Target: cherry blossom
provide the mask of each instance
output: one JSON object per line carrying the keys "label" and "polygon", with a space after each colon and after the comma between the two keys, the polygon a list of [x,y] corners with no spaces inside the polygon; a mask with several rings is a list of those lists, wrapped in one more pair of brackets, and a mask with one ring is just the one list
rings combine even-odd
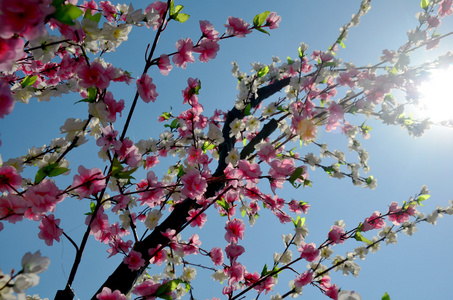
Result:
{"label": "cherry blossom", "polygon": [[101,191],[106,186],[104,177],[101,170],[98,168],[87,169],[83,166],[79,166],[78,170],[79,174],[74,176],[74,180],[72,186],[74,187],[74,191],[79,195],[79,199],[81,199],[91,195],[93,195]]}
{"label": "cherry blossom", "polygon": [[134,270],[138,270],[143,267],[145,266],[145,261],[142,257],[142,254],[139,252],[132,250],[131,249],[128,256],[124,257],[123,262],[128,265],[129,269]]}
{"label": "cherry blossom", "polygon": [[234,17],[229,17],[227,21],[228,23],[224,25],[227,29],[227,31],[226,31],[228,35],[233,35],[237,37],[245,37],[245,35],[251,33],[252,31],[253,30],[249,29],[249,24],[247,23],[242,19]]}
{"label": "cherry blossom", "polygon": [[178,67],[185,69],[187,65],[187,63],[193,63],[195,62],[194,58],[192,54],[193,50],[193,41],[189,38],[185,38],[187,39],[181,39],[177,42],[176,43],[176,48],[178,52],[172,58],[173,63]]}
{"label": "cherry blossom", "polygon": [[48,246],[52,246],[53,244],[53,240],[60,242],[60,236],[62,235],[63,231],[62,229],[58,227],[60,224],[61,219],[55,219],[54,215],[52,214],[51,214],[43,218],[39,226],[40,231],[38,235],[39,238],[44,240],[45,242]]}
{"label": "cherry blossom", "polygon": [[150,101],[155,102],[159,94],[156,91],[156,86],[152,83],[152,79],[149,75],[145,74],[143,74],[140,79],[136,80],[137,89],[140,96],[144,102],[149,103]]}

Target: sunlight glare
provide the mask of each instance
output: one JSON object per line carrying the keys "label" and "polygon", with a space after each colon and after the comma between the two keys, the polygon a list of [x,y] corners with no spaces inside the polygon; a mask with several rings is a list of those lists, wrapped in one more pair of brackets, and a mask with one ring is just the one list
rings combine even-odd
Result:
{"label": "sunlight glare", "polygon": [[436,70],[431,73],[430,80],[422,84],[419,89],[422,95],[421,98],[421,103],[424,108],[423,114],[435,122],[445,121],[453,118],[453,94],[452,90],[453,86],[453,67],[449,67],[448,69]]}

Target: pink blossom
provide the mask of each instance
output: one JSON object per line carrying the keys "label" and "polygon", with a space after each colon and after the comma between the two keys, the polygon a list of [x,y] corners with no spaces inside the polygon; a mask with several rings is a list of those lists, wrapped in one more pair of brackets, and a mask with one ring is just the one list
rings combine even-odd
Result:
{"label": "pink blossom", "polygon": [[385,225],[385,220],[381,217],[381,213],[377,211],[375,211],[370,217],[365,219],[362,226],[362,231],[364,232],[368,231],[372,229],[379,229],[384,227]]}
{"label": "pink blossom", "polygon": [[[161,285],[160,283],[157,283],[150,279],[145,280],[142,284],[140,284],[135,286],[132,291],[135,294],[142,296],[145,296],[142,298],[151,300],[155,299],[155,295],[158,289]],[[150,297],[145,297],[148,296]]]}
{"label": "pink blossom", "polygon": [[103,15],[106,17],[107,21],[111,22],[115,21],[115,15],[117,14],[117,10],[115,6],[110,3],[112,2],[108,1],[100,1],[99,5],[102,10]]}
{"label": "pink blossom", "polygon": [[100,300],[127,300],[127,297],[118,290],[116,290],[112,292],[110,288],[106,287],[105,286],[102,290],[102,292],[96,295],[96,298]]}
{"label": "pink blossom", "polygon": [[334,102],[332,102],[327,110],[329,111],[329,115],[326,126],[326,131],[328,132],[332,130],[336,129],[336,127],[340,125],[340,121],[344,118],[344,112],[342,106]]}
{"label": "pink blossom", "polygon": [[342,227],[335,225],[333,225],[330,230],[328,234],[328,239],[334,244],[342,244],[344,243],[344,239],[343,234],[344,236],[344,231]]}
{"label": "pink blossom", "polygon": [[[6,83],[2,82],[0,82],[0,118],[4,119],[4,116],[9,114],[12,112],[15,103],[13,98],[9,87]],[[1,70],[1,63],[0,65],[0,72]]]}
{"label": "pink blossom", "polygon": [[186,221],[191,221],[190,225],[193,227],[197,226],[200,228],[202,228],[205,223],[207,219],[207,217],[205,213],[198,214],[201,212],[202,208],[200,208],[196,210],[195,209],[191,209],[188,213],[189,215],[186,219],[188,220]]}
{"label": "pink blossom", "polygon": [[276,154],[277,154],[274,146],[270,143],[265,143],[261,145],[257,153],[260,160],[262,160],[268,163],[273,159],[276,158]]}
{"label": "pink blossom", "polygon": [[231,220],[226,223],[225,230],[226,228],[225,240],[230,243],[237,243],[239,239],[243,239],[244,237],[245,225],[243,221],[235,218],[235,219]]}
{"label": "pink blossom", "polygon": [[24,194],[24,198],[31,204],[31,208],[27,211],[26,216],[27,218],[36,220],[41,218],[45,214],[48,212],[53,212],[55,208],[56,204],[64,200],[65,196],[58,188],[52,180],[48,179],[43,179],[38,185],[30,186]]}
{"label": "pink blossom", "polygon": [[229,261],[235,262],[237,258],[238,257],[244,253],[245,251],[244,247],[240,246],[242,245],[234,244],[230,244],[225,247],[225,251],[227,255],[227,258],[231,260]]}
{"label": "pink blossom", "polygon": [[249,29],[249,24],[247,23],[242,19],[229,16],[227,22],[229,23],[224,25],[227,28],[226,33],[229,35],[233,35],[239,37],[245,37],[245,35],[251,33],[252,31],[253,30]]}
{"label": "pink blossom", "polygon": [[[201,84],[198,78],[190,78],[192,77],[188,78],[188,87],[187,87],[182,91],[183,97],[184,99],[183,104],[189,103],[191,105],[195,105],[198,101],[197,95]],[[187,114],[186,114],[185,118],[181,114],[180,116],[184,118],[187,121],[193,122],[194,116],[195,115],[191,112]]]}
{"label": "pink blossom", "polygon": [[213,25],[208,21],[204,20],[200,20],[199,22],[200,24],[200,28],[203,34],[203,38],[204,37],[210,40],[215,41],[219,40],[218,36],[219,34],[219,32],[215,30]]}
{"label": "pink blossom", "polygon": [[152,156],[148,156],[145,161],[145,169],[147,170],[154,167],[155,166],[159,163],[159,159],[157,155],[150,155]]}
{"label": "pink blossom", "polygon": [[440,17],[442,18],[446,16],[447,15],[451,15],[453,12],[452,6],[453,2],[453,0],[443,0],[439,5],[438,12]]}
{"label": "pink blossom", "polygon": [[289,201],[291,202],[287,205],[289,206],[289,210],[298,214],[302,213],[306,214],[307,213],[310,206],[308,203],[303,202],[299,202],[293,199],[293,200]]}
{"label": "pink blossom", "polygon": [[[183,245],[182,246],[182,250],[185,256],[186,255],[193,254],[197,254],[199,249],[199,246],[201,246],[201,241],[199,240],[199,236],[196,234],[192,234],[192,235],[189,239],[188,243]],[[177,249],[176,243],[171,246],[176,246],[175,248],[171,247],[174,249]]]}
{"label": "pink blossom", "polygon": [[244,179],[249,180],[254,183],[258,183],[259,181],[259,176],[261,176],[262,172],[261,172],[259,164],[255,163],[251,164],[249,161],[244,159],[245,160],[239,160],[238,163],[238,169],[242,171]]}
{"label": "pink blossom", "polygon": [[13,1],[0,1],[0,9],[1,13],[0,24],[1,31],[0,32],[0,37],[5,39],[10,38],[15,34],[22,36],[29,40],[35,39],[36,38],[44,33],[46,29],[44,19],[55,10],[55,7],[51,5],[52,0],[17,0]]}
{"label": "pink blossom", "polygon": [[266,20],[264,27],[265,26],[269,26],[269,29],[275,29],[279,27],[279,24],[281,20],[281,16],[279,16],[275,13],[277,12],[271,12]]}
{"label": "pink blossom", "polygon": [[313,272],[310,270],[308,270],[304,272],[304,273],[297,277],[295,281],[294,280],[294,285],[297,287],[302,287],[312,282],[313,280]]}
{"label": "pink blossom", "polygon": [[301,247],[297,250],[301,252],[301,256],[300,257],[308,261],[309,262],[311,262],[317,259],[319,255],[319,250],[314,243],[303,243]]}
{"label": "pink blossom", "polygon": [[156,248],[150,248],[148,252],[151,257],[150,262],[151,264],[155,264],[159,266],[167,259],[167,252],[165,249],[161,249],[157,252],[155,251],[161,247],[160,243]]}
{"label": "pink blossom", "polygon": [[134,145],[133,141],[132,141],[128,139],[124,139],[121,143],[121,147],[115,148],[117,154],[118,154],[120,162],[121,161],[125,161],[125,162],[129,167],[134,168],[138,166],[142,161],[142,156],[140,153],[138,148]]}
{"label": "pink blossom", "polygon": [[118,112],[121,117],[121,113],[125,106],[125,103],[123,99],[119,100],[121,101],[117,101],[113,98],[113,94],[111,92],[107,92],[104,98],[104,102],[106,105],[108,113],[107,120],[111,123],[117,122],[116,121],[116,115]]}
{"label": "pink blossom", "polygon": [[22,183],[22,177],[18,174],[16,169],[14,167],[10,166],[3,166],[5,167],[0,167],[0,192],[14,192],[18,190]]}
{"label": "pink blossom", "polygon": [[13,63],[23,57],[25,54],[23,50],[24,46],[24,40],[20,38],[16,38],[4,39],[0,37],[0,71],[11,71]]}
{"label": "pink blossom", "polygon": [[110,70],[104,68],[100,62],[94,61],[89,66],[86,64],[82,64],[78,67],[77,74],[80,80],[79,83],[80,86],[85,88],[96,87],[100,89],[106,89],[110,84],[113,75]]}
{"label": "pink blossom", "polygon": [[246,269],[242,264],[238,263],[234,263],[228,271],[229,278],[228,283],[230,285],[232,285],[241,281],[245,278],[244,277]]}
{"label": "pink blossom", "polygon": [[85,14],[88,9],[92,10],[91,11],[92,16],[96,11],[98,8],[98,7],[97,3],[93,0],[89,1],[91,2],[84,1],[84,2],[81,6],[82,9]]}
{"label": "pink blossom", "polygon": [[118,237],[109,243],[109,246],[112,247],[106,251],[111,254],[108,256],[111,257],[121,252],[124,253],[130,252],[129,251],[132,246],[132,240],[127,240],[129,241],[125,242],[120,238]]}
{"label": "pink blossom", "polygon": [[222,249],[219,247],[214,247],[209,253],[209,255],[215,266],[223,264],[223,258],[224,260]]}
{"label": "pink blossom", "polygon": [[410,215],[399,206],[397,202],[392,202],[389,208],[388,214],[389,212],[388,219],[395,225],[399,225],[410,220]]}
{"label": "pink blossom", "polygon": [[331,298],[332,299],[337,300],[338,298],[339,289],[337,285],[335,284],[333,285],[332,285],[325,291],[325,295]]}
{"label": "pink blossom", "polygon": [[28,207],[28,203],[23,197],[12,194],[8,194],[5,196],[0,198],[0,219],[5,219],[14,224],[15,223],[22,220],[24,214]]}
{"label": "pink blossom", "polygon": [[185,185],[181,191],[184,196],[189,198],[198,200],[202,198],[206,190],[207,186],[207,182],[205,178],[201,176],[200,172],[194,169],[190,169],[186,174],[181,177],[181,182]]}
{"label": "pink blossom", "polygon": [[203,39],[197,47],[195,47],[193,51],[197,53],[200,53],[199,58],[200,62],[207,62],[211,59],[215,58],[220,48],[219,44],[215,41],[207,39]]}
{"label": "pink blossom", "polygon": [[159,95],[156,91],[156,87],[152,82],[152,78],[146,74],[143,74],[140,79],[136,81],[138,93],[144,102],[148,103],[151,101],[155,102],[158,95]]}
{"label": "pink blossom", "polygon": [[146,15],[151,9],[153,9],[158,12],[159,16],[159,19],[155,22],[157,23],[153,26],[153,30],[157,30],[160,25],[161,25],[163,21],[163,17],[167,9],[167,4],[166,2],[156,1],[146,7],[144,12],[145,12]]}
{"label": "pink blossom", "polygon": [[90,196],[88,195],[93,195],[99,192],[106,187],[105,179],[101,170],[98,168],[87,169],[81,165],[78,169],[79,175],[77,173],[74,177],[72,186],[73,186],[75,192],[79,195],[79,199],[81,199]]}
{"label": "pink blossom", "polygon": [[298,115],[294,115],[291,122],[291,129],[294,134],[300,135],[301,140],[304,141],[308,141],[315,140],[317,135],[317,127],[314,123],[313,120],[305,118],[304,116]]}
{"label": "pink blossom", "polygon": [[162,75],[167,76],[172,69],[173,67],[170,62],[170,61],[169,57],[165,54],[162,54],[159,59],[158,62],[158,67]]}
{"label": "pink blossom", "polygon": [[41,240],[42,238],[48,246],[52,246],[53,244],[53,240],[60,241],[60,236],[62,235],[63,231],[62,229],[58,227],[60,224],[60,219],[55,219],[54,215],[50,214],[42,219],[40,225],[39,224],[40,233],[39,231],[38,236]]}
{"label": "pink blossom", "polygon": [[192,54],[193,50],[193,41],[190,38],[182,39],[176,42],[176,48],[178,52],[172,58],[173,63],[178,67],[185,69],[187,65],[187,63],[193,63],[195,62],[194,58]]}
{"label": "pink blossom", "polygon": [[97,139],[96,144],[101,147],[102,147],[101,151],[107,151],[111,146],[115,147],[119,147],[121,146],[121,142],[116,139],[118,134],[118,131],[114,130],[113,126],[109,125],[109,126],[101,128],[102,136],[101,136]]}
{"label": "pink blossom", "polygon": [[129,269],[132,270],[138,270],[143,267],[145,266],[145,261],[142,257],[142,254],[139,252],[132,250],[131,250],[128,256],[124,257],[123,262],[124,264],[128,265]]}

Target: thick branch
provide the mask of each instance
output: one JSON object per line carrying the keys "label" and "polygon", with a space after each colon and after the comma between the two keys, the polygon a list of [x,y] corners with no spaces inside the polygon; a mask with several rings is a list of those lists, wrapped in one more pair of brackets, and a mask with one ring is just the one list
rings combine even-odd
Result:
{"label": "thick branch", "polygon": [[[186,199],[177,205],[169,216],[149,235],[142,241],[135,245],[133,250],[140,252],[147,263],[145,267],[137,271],[131,271],[126,264],[121,263],[113,273],[108,278],[91,299],[96,300],[96,294],[100,293],[105,286],[113,290],[119,290],[124,294],[129,293],[140,274],[145,270],[149,263],[150,256],[147,251],[152,248],[156,248],[159,244],[165,247],[169,245],[169,240],[160,233],[172,228],[178,232],[187,221],[188,213],[189,209],[196,209],[200,207],[196,202],[191,199]],[[224,142],[219,147],[219,164],[213,176],[222,176],[226,167],[225,158],[234,145],[235,139],[229,136],[230,130],[230,125],[236,118],[241,119],[244,117],[243,112],[234,108],[227,114],[227,118],[222,131],[223,132]],[[289,84],[289,77],[259,89],[256,98],[249,99],[253,108],[257,106],[264,100],[268,98]],[[263,129],[244,149],[241,154],[246,156],[253,153],[255,145],[270,135],[276,129],[278,124],[275,120],[271,120]],[[207,198],[214,196],[217,191],[224,187],[224,184],[220,182],[209,182],[205,196]]]}

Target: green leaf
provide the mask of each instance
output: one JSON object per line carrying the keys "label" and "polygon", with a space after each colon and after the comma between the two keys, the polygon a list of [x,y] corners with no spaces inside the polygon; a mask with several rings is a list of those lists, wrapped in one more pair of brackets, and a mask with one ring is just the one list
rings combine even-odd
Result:
{"label": "green leaf", "polygon": [[172,118],[172,114],[168,112],[164,112],[160,117],[161,117],[165,120],[168,120],[171,116]]}
{"label": "green leaf", "polygon": [[229,203],[222,197],[221,199],[216,201],[218,205],[222,207],[225,211],[229,211],[230,207]]}
{"label": "green leaf", "polygon": [[298,226],[301,227],[304,225],[305,221],[305,217],[301,218],[300,215],[295,219],[292,218],[292,221],[295,227],[297,228]]}
{"label": "green leaf", "polygon": [[257,72],[257,76],[259,77],[262,77],[266,75],[269,71],[269,67],[267,66],[266,66],[262,68]]}
{"label": "green leaf", "polygon": [[266,11],[262,13],[255,16],[253,20],[253,23],[254,27],[258,27],[263,26],[270,13],[270,11]]}
{"label": "green leaf", "polygon": [[180,178],[185,174],[186,174],[182,165],[179,165],[178,170],[177,178],[179,179]]}
{"label": "green leaf", "polygon": [[270,33],[265,30],[261,28],[255,28],[257,31],[270,35]]}
{"label": "green leaf", "polygon": [[175,10],[174,6],[174,2],[175,1],[171,0],[170,4],[170,8],[169,9],[170,15],[174,14]]}
{"label": "green leaf", "polygon": [[23,88],[25,88],[27,86],[33,85],[36,81],[38,77],[38,76],[34,75],[36,76],[26,76],[21,82],[22,89]]}
{"label": "green leaf", "polygon": [[430,198],[431,196],[428,194],[424,194],[420,195],[415,201],[421,206],[424,206],[421,202],[426,200]]}
{"label": "green leaf", "polygon": [[86,99],[90,100],[91,103],[94,103],[96,99],[97,93],[97,88],[93,87],[91,87],[87,89],[88,98]]}
{"label": "green leaf", "polygon": [[215,145],[208,141],[205,141],[202,147],[202,150],[205,154],[207,150],[210,150],[215,148]]}
{"label": "green leaf", "polygon": [[83,14],[83,11],[79,8],[71,4],[67,4],[63,5],[59,4],[61,5],[55,6],[56,8],[55,12],[49,17],[51,17],[59,21],[64,24],[69,25],[75,25],[75,23],[73,20],[77,19],[79,17]]}
{"label": "green leaf", "polygon": [[386,291],[385,293],[382,297],[381,300],[390,300],[390,297]]}
{"label": "green leaf", "polygon": [[42,181],[45,177],[54,177],[62,174],[70,170],[62,167],[58,167],[58,163],[54,163],[43,167],[39,170],[38,171],[35,177],[35,184],[37,184]]}
{"label": "green leaf", "polygon": [[249,116],[251,113],[251,103],[248,103],[244,110],[244,116]]}
{"label": "green leaf", "polygon": [[302,47],[299,47],[298,50],[299,58],[301,58],[302,59],[305,55],[303,51],[302,52]]}
{"label": "green leaf", "polygon": [[268,274],[267,265],[268,264],[265,264],[262,270],[261,275],[262,276],[264,276]]}
{"label": "green leaf", "polygon": [[174,14],[175,13],[177,14],[181,12],[184,7],[183,5],[177,5],[175,8]]}
{"label": "green leaf", "polygon": [[297,167],[291,176],[290,176],[288,180],[294,187],[298,187],[301,185],[297,186],[296,185],[295,183],[297,179],[305,179],[301,176],[304,172],[304,169],[302,167],[298,167],[298,169]]}
{"label": "green leaf", "polygon": [[361,241],[367,243],[369,245],[373,244],[372,243],[369,239],[365,238],[360,232],[356,232],[354,236],[354,237],[357,241]]}
{"label": "green leaf", "polygon": [[288,64],[292,64],[293,63],[292,59],[288,56],[287,58],[287,62]]}
{"label": "green leaf", "polygon": [[416,200],[417,201],[424,201],[430,198],[432,196],[428,194],[423,194],[419,196]]}
{"label": "green leaf", "polygon": [[88,19],[95,22],[95,23],[99,23],[100,20],[102,15],[100,14],[102,13],[98,13],[94,15],[92,15],[91,10],[92,9],[88,8],[85,13],[84,18],[84,19]]}
{"label": "green leaf", "polygon": [[174,19],[179,22],[182,23],[186,22],[189,19],[190,15],[183,13],[178,13],[178,14],[174,16]]}
{"label": "green leaf", "polygon": [[374,177],[373,176],[369,176],[366,180],[366,182],[368,185],[371,184]]}
{"label": "green leaf", "polygon": [[170,294],[170,293],[176,289],[179,284],[184,282],[183,280],[179,279],[174,279],[163,284],[158,288],[156,292],[156,296],[162,299],[171,300],[173,299]]}
{"label": "green leaf", "polygon": [[422,0],[420,6],[421,4],[421,8],[425,10],[427,10],[428,6],[429,6],[430,2],[429,0]]}
{"label": "green leaf", "polygon": [[174,119],[171,124],[171,126],[170,124],[171,129],[175,129],[179,127],[180,127],[178,120],[179,119]]}

